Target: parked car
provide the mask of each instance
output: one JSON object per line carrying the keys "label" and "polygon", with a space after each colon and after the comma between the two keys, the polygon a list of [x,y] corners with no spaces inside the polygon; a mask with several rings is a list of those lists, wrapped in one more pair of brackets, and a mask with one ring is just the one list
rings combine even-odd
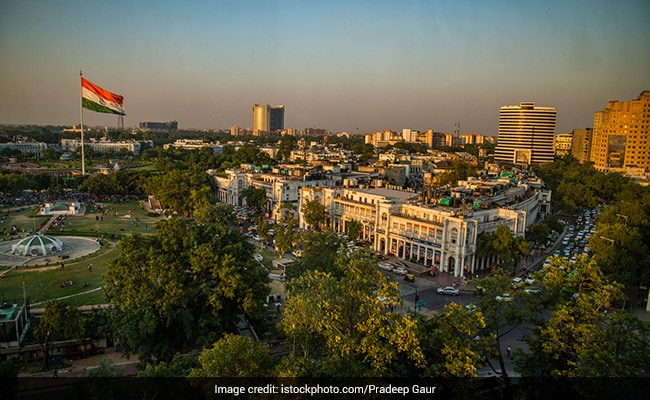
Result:
{"label": "parked car", "polygon": [[509,302],[513,300],[513,298],[508,293],[504,293],[504,294],[496,296],[495,299],[498,301],[502,301]]}
{"label": "parked car", "polygon": [[394,268],[393,267],[391,264],[384,262],[379,262],[378,265],[380,269],[387,271],[393,271]]}
{"label": "parked car", "polygon": [[441,287],[437,289],[437,293],[441,295],[449,295],[458,296],[460,293],[459,289],[456,288],[452,286],[448,286],[446,287]]}
{"label": "parked car", "polygon": [[393,269],[394,274],[405,275],[409,272],[408,271],[406,268],[402,267],[397,267]]}
{"label": "parked car", "polygon": [[263,261],[263,256],[259,254],[254,254],[254,256],[253,256],[256,261],[261,262]]}

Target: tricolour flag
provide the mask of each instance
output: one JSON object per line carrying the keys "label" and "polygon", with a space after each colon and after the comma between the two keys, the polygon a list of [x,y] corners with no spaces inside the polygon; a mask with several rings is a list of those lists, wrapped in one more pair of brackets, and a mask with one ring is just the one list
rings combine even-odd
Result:
{"label": "tricolour flag", "polygon": [[82,107],[97,112],[125,115],[125,110],[123,104],[123,96],[110,92],[81,77],[82,91]]}

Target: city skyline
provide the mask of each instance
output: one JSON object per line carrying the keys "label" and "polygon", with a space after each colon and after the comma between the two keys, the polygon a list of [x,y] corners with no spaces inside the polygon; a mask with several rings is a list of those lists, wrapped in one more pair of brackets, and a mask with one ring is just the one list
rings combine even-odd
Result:
{"label": "city skyline", "polygon": [[[0,123],[70,125],[79,123],[80,84],[79,69],[90,81],[124,97],[125,126],[135,126],[144,121],[178,121],[180,129],[226,129],[233,125],[250,129],[252,104],[285,104],[285,128],[319,127],[336,132],[367,133],[388,129],[400,131],[404,128],[452,132],[455,123],[460,123],[461,132],[497,136],[500,106],[530,102],[557,109],[556,134],[593,126],[594,113],[612,100],[629,101],[650,88],[650,49],[648,45],[650,5],[644,1],[627,1],[622,4],[600,1],[525,3],[508,1],[482,2],[468,1],[450,2],[335,1],[315,4],[296,1],[266,2],[134,2],[13,2],[4,4],[0,22],[0,88]],[[116,116],[84,112],[85,125],[117,126]]]}

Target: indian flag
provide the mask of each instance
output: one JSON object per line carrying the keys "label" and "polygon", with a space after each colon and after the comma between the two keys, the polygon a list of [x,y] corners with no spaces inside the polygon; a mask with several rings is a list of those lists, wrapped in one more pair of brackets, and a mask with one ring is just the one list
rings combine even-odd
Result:
{"label": "indian flag", "polygon": [[125,110],[123,104],[123,96],[110,92],[81,77],[82,91],[82,107],[96,112],[117,114],[121,115],[125,115]]}

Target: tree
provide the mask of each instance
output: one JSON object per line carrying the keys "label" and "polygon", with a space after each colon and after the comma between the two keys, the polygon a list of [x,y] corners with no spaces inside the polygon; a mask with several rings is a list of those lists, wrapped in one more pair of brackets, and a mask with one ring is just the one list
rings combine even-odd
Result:
{"label": "tree", "polygon": [[239,335],[227,334],[224,337],[214,343],[211,349],[204,350],[199,354],[198,359],[200,367],[192,369],[189,375],[191,377],[219,377],[258,378],[271,376],[276,361],[269,351],[268,346],[264,343],[255,342],[249,337]]}
{"label": "tree", "polygon": [[506,225],[499,225],[495,232],[483,232],[479,235],[477,245],[477,255],[482,258],[498,257],[506,266],[513,264],[513,273],[516,274],[518,262],[521,258],[529,253],[529,246],[524,238],[513,235]]}
{"label": "tree", "polygon": [[527,233],[526,238],[529,241],[533,242],[538,245],[545,243],[548,239],[551,232],[549,226],[543,223],[533,224]]}
{"label": "tree", "polygon": [[449,184],[456,184],[460,180],[466,180],[468,177],[477,175],[476,167],[469,163],[465,161],[461,160],[455,160],[452,165],[452,169],[443,173],[438,176],[437,185],[442,186]]}
{"label": "tree", "polygon": [[270,225],[268,220],[264,216],[260,215],[260,216],[256,218],[255,222],[257,227],[257,232],[261,239],[262,245],[266,244],[271,242]]}
{"label": "tree", "polygon": [[427,348],[426,356],[430,364],[427,370],[428,374],[432,376],[464,378],[476,378],[478,369],[484,362],[485,355],[493,348],[491,335],[482,336],[487,326],[485,319],[481,311],[477,309],[468,309],[456,303],[451,303],[445,307],[445,312],[428,321],[422,321],[422,338],[423,348]]}
{"label": "tree", "polygon": [[[494,372],[500,374],[509,385],[509,378],[501,348],[501,339],[506,335],[516,329],[525,321],[531,319],[534,312],[539,310],[539,304],[534,303],[526,307],[521,307],[527,300],[525,292],[513,290],[511,273],[504,269],[497,269],[493,275],[481,280],[481,285],[484,289],[484,295],[479,297],[478,308],[485,319],[486,325],[485,331],[481,333],[481,337],[485,337],[484,348],[485,361]],[[493,338],[492,343],[486,343],[489,338]],[[509,301],[504,300],[506,296],[512,297]],[[494,362],[498,363],[499,368],[495,368]]]}
{"label": "tree", "polygon": [[266,192],[265,188],[257,188],[251,185],[242,191],[241,194],[246,201],[246,204],[257,212],[261,212],[265,210],[267,201]]}
{"label": "tree", "polygon": [[642,283],[650,282],[650,257],[648,251],[648,247],[643,241],[642,235],[637,228],[617,221],[613,224],[599,222],[596,234],[589,239],[589,248],[594,254],[594,259],[603,273],[613,280],[623,284],[627,287],[635,287]]}
{"label": "tree", "polygon": [[322,227],[326,222],[328,217],[325,206],[320,203],[317,199],[308,201],[303,205],[302,210],[303,217],[305,221],[308,225],[313,227],[317,231],[321,231]]}
{"label": "tree", "polygon": [[51,342],[55,340],[75,338],[79,330],[79,314],[77,310],[69,307],[59,300],[52,300],[45,303],[43,314],[34,329],[34,335],[38,341],[44,356],[43,365],[43,369],[47,369],[49,365]]}
{"label": "tree", "polygon": [[308,271],[298,278],[290,281],[287,286],[289,293],[281,326],[287,337],[295,343],[294,356],[314,361],[308,372],[302,371],[312,376],[334,376],[343,377],[372,376],[384,376],[407,370],[424,368],[425,362],[417,336],[417,326],[414,318],[405,314],[391,311],[393,306],[399,304],[399,296],[396,283],[389,281],[377,268],[369,252],[357,252],[349,256],[342,251],[336,259],[335,266],[341,277],[318,271]]}
{"label": "tree", "polygon": [[120,242],[121,254],[110,262],[104,278],[105,284],[104,293],[106,298],[115,308],[117,334],[125,354],[139,353],[145,363],[154,357],[159,361],[169,361],[177,353],[214,342],[222,333],[233,332],[239,313],[259,313],[268,293],[267,278],[261,269],[256,267],[253,258],[253,247],[236,231],[213,224],[197,224],[192,221],[177,218],[161,223],[160,228],[155,236],[130,235]]}
{"label": "tree", "polygon": [[276,226],[275,246],[280,255],[281,259],[286,252],[290,251],[298,237],[298,233],[295,231],[298,225],[298,221],[293,215],[293,213],[288,213],[282,222]]}
{"label": "tree", "polygon": [[197,174],[186,171],[173,170],[160,175],[151,177],[147,185],[146,185],[148,192],[153,194],[161,203],[166,208],[170,208],[184,216],[189,216],[198,208],[204,206],[208,203],[207,198],[210,194],[210,184],[208,175],[204,173]]}
{"label": "tree", "polygon": [[341,238],[332,231],[325,231],[323,232],[307,232],[302,234],[303,246],[303,256],[299,263],[295,264],[287,271],[286,275],[287,279],[297,278],[308,270],[316,270],[327,273],[338,274],[338,270],[335,266],[335,260],[343,242]]}
{"label": "tree", "polygon": [[346,226],[346,232],[350,240],[355,241],[361,236],[361,231],[363,228],[363,224],[360,222],[356,220],[349,220],[351,221],[346,221],[345,228]]}
{"label": "tree", "polygon": [[[519,369],[525,376],[550,377],[578,377],[594,371],[593,366],[585,362],[604,350],[601,330],[607,325],[608,317],[606,312],[613,302],[622,297],[621,285],[608,281],[596,263],[584,256],[579,256],[575,263],[569,263],[566,258],[555,257],[536,277],[543,290],[543,299],[549,308],[550,318],[537,319],[535,331],[527,340],[530,352],[522,355],[517,363]],[[613,371],[620,368],[616,365],[608,365]]]}

